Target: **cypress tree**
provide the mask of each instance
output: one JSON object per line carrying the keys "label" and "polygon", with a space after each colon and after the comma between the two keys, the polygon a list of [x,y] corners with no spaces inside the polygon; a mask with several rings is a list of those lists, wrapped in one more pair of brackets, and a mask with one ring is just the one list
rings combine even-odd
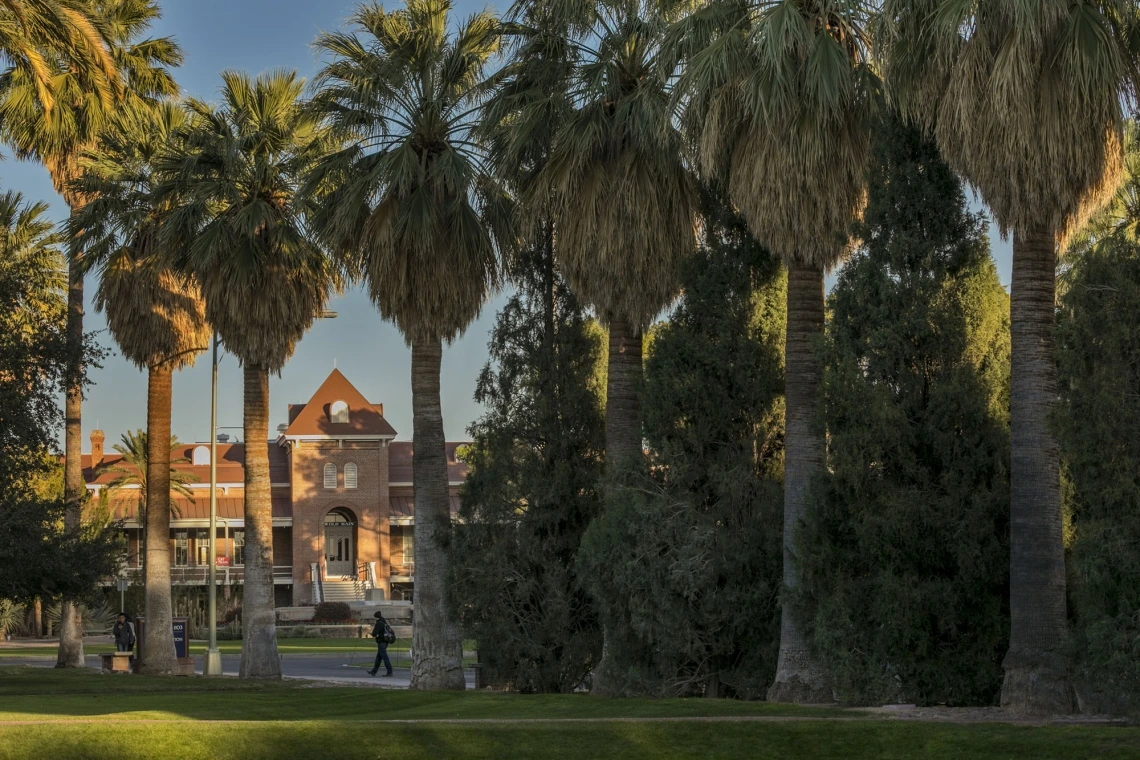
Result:
{"label": "cypress tree", "polygon": [[833,671],[838,698],[848,703],[992,704],[1002,684],[1001,659],[1008,641],[1008,547],[1009,477],[1008,391],[1009,345],[1008,301],[990,257],[983,218],[968,212],[961,182],[944,164],[934,145],[915,131],[888,117],[876,133],[862,248],[843,270],[829,299],[831,317],[823,346],[823,413],[829,433],[828,469],[813,485],[814,518],[802,527],[798,542],[804,588],[798,600],[812,621],[813,642]]}
{"label": "cypress tree", "polygon": [[488,409],[469,429],[474,441],[463,455],[471,470],[461,490],[462,502],[451,545],[451,597],[459,602],[463,633],[477,642],[481,665],[488,679],[523,692],[569,692],[582,683],[600,657],[602,638],[595,611],[577,576],[576,560],[582,533],[601,509],[600,481],[604,448],[603,407],[596,378],[601,349],[601,335],[555,269],[552,246],[541,244],[519,255],[511,274],[517,289],[497,317],[490,344],[490,360],[479,377],[475,398]]}
{"label": "cypress tree", "polygon": [[1056,419],[1064,465],[1065,507],[1072,520],[1065,533],[1069,555],[1069,584],[1078,685],[1083,711],[1135,710],[1140,691],[1140,499],[1140,315],[1140,244],[1126,229],[1073,257],[1059,314],[1057,347],[1061,400]]}
{"label": "cypress tree", "polygon": [[643,427],[649,451],[649,470],[623,473],[602,517],[592,525],[582,545],[582,576],[594,593],[605,624],[615,690],[624,693],[762,696],[774,673],[779,640],[783,443],[783,336],[785,316],[785,278],[776,259],[760,248],[720,196],[709,191],[703,200],[704,238],[697,254],[682,267],[683,297],[667,321],[652,330],[642,397]]}

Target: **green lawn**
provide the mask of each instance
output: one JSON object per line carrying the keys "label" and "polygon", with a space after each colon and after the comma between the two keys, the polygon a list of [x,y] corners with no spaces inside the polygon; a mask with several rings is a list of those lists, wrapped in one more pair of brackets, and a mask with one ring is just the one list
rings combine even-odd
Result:
{"label": "green lawn", "polygon": [[1140,728],[1051,727],[1041,728],[995,724],[953,725],[867,718],[857,711],[808,708],[717,700],[607,700],[581,695],[526,696],[480,692],[430,693],[364,688],[325,688],[294,682],[271,684],[245,683],[235,679],[161,678],[101,675],[97,673],[0,666],[0,760],[11,758],[214,758],[250,760],[332,756],[339,758],[575,758],[773,758],[996,759],[1140,758]]}

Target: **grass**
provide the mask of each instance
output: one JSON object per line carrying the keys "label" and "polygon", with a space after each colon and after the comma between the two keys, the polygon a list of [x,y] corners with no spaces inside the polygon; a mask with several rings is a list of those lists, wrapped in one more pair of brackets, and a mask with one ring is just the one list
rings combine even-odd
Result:
{"label": "grass", "polygon": [[[1011,758],[1140,758],[1140,729],[1067,726],[1033,727],[998,724],[942,724],[869,718],[855,711],[718,700],[607,700],[581,695],[525,696],[482,692],[438,693],[360,688],[319,688],[296,683],[248,683],[236,679],[158,678],[101,675],[95,672],[0,667],[0,760],[47,757],[55,759],[184,758],[252,760],[331,755],[348,760],[383,757],[418,758],[691,758],[769,759],[838,758],[899,760],[906,758],[1005,760]],[[769,718],[762,720],[660,722],[653,718]],[[444,722],[453,718],[483,721],[475,723]]]}
{"label": "grass", "polygon": [[[338,653],[351,651],[374,652],[375,646],[372,639],[332,638],[278,638],[278,650],[281,655]],[[56,653],[56,646],[0,647],[0,661],[5,659],[34,657],[55,659]],[[218,640],[218,647],[223,655],[238,655],[241,651],[242,640]],[[115,648],[112,644],[96,643],[86,643],[84,653],[92,655],[114,652]],[[388,647],[389,653],[410,651],[411,639],[399,639]],[[191,640],[191,654],[196,656],[205,653],[206,641]]]}

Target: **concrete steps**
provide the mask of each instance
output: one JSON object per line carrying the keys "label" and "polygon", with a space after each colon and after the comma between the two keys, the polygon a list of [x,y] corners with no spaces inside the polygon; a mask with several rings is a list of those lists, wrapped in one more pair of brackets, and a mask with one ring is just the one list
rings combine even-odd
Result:
{"label": "concrete steps", "polygon": [[365,593],[363,584],[357,581],[335,581],[326,579],[323,583],[323,597],[325,601],[334,602],[365,602]]}

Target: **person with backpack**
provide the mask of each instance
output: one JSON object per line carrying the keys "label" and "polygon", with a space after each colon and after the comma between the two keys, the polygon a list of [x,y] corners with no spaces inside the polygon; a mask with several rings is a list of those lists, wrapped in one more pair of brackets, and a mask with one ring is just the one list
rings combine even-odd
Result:
{"label": "person with backpack", "polygon": [[116,646],[116,651],[121,652],[132,652],[136,641],[135,633],[133,624],[129,621],[125,613],[121,612],[118,616],[112,630],[113,636]]}
{"label": "person with backpack", "polygon": [[378,611],[374,615],[376,622],[371,633],[377,644],[378,650],[374,666],[369,672],[369,676],[376,676],[382,663],[386,670],[384,677],[391,677],[393,673],[391,662],[387,653],[387,646],[396,641],[396,636],[392,628],[383,617],[382,612]]}

